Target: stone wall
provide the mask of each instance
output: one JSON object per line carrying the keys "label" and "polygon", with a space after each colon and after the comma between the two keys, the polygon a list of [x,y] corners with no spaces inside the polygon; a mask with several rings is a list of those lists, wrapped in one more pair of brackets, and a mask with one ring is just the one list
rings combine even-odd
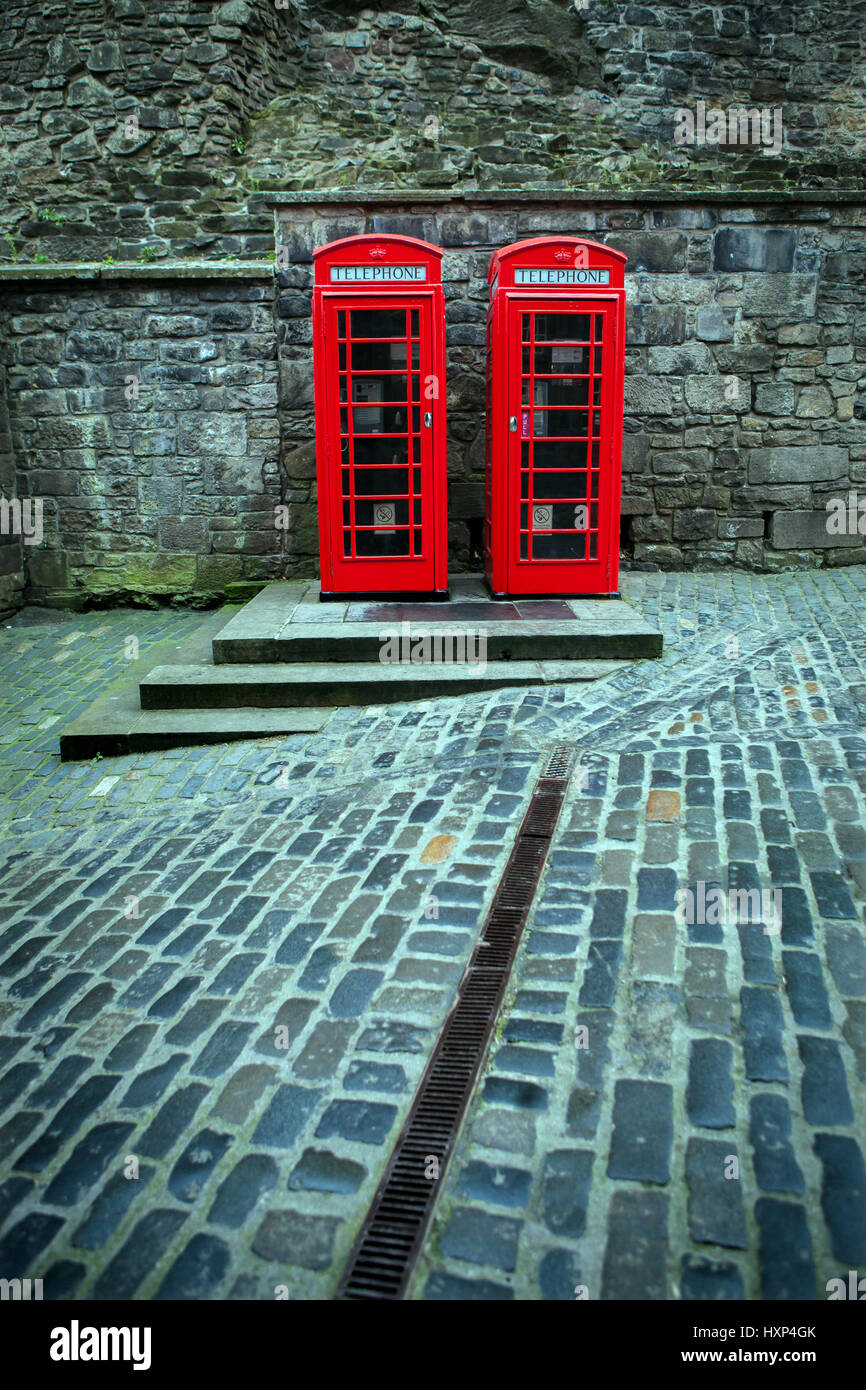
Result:
{"label": "stone wall", "polygon": [[221,599],[232,582],[272,577],[280,571],[282,532],[275,527],[275,508],[280,501],[273,281],[202,278],[108,278],[93,283],[76,279],[6,286],[0,300],[5,326],[6,381],[19,496],[43,499],[44,544],[25,548],[29,598],[68,605],[117,600],[151,603],[170,600],[205,603]]}
{"label": "stone wall", "polygon": [[[5,370],[12,448],[6,446],[0,395],[0,495],[43,498],[45,542],[37,548],[0,535],[0,607],[20,593],[23,565],[33,598],[72,603],[121,597],[212,601],[233,581],[316,572],[317,543],[311,371],[310,256],[313,245],[351,231],[405,230],[445,245],[447,305],[451,568],[477,565],[482,493],[482,339],[489,251],[520,236],[564,230],[607,240],[630,254],[623,551],[637,563],[773,567],[864,559],[860,537],[827,534],[825,500],[866,484],[864,442],[864,265],[866,261],[866,50],[860,6],[768,0],[759,6],[556,0],[398,0],[382,11],[346,0],[7,0],[0,35],[0,366]],[[682,146],[675,137],[680,112],[698,104],[781,113],[783,138],[777,151],[755,138]],[[275,253],[274,206],[278,209],[277,243],[290,249],[275,301],[261,262]],[[273,527],[275,504],[288,506],[289,533]],[[125,398],[129,375],[139,377],[138,401]]]}
{"label": "stone wall", "polygon": [[[0,256],[10,261],[127,260],[193,255],[257,257],[268,250],[270,227],[264,208],[248,197],[258,189],[420,188],[552,190],[667,189],[675,200],[683,188],[866,187],[866,51],[860,6],[818,0],[804,7],[781,0],[713,7],[672,0],[648,4],[590,0],[582,10],[570,0],[458,0],[443,7],[403,0],[379,11],[352,0],[263,0],[5,0],[0,31]],[[677,144],[677,111],[699,102],[781,112],[782,148]]]}
{"label": "stone wall", "polygon": [[293,83],[297,25],[295,4],[279,11],[270,0],[228,0],[220,5],[188,0],[76,0],[75,4],[9,0],[4,4],[0,48],[0,230],[6,260],[142,260],[172,255],[257,256],[271,243],[268,216],[248,211],[240,177],[247,119]]}
{"label": "stone wall", "polygon": [[[24,587],[22,538],[17,534],[9,512],[5,527],[0,517],[0,616],[20,606]],[[11,502],[16,495],[15,463],[13,454],[6,391],[6,376],[5,367],[0,360],[0,498]]]}
{"label": "stone wall", "polygon": [[483,504],[484,325],[488,301],[487,272],[492,249],[524,237],[565,232],[606,242],[628,254],[623,551],[637,561],[670,567],[736,565],[767,569],[866,560],[863,537],[828,535],[826,500],[866,483],[866,206],[801,202],[743,206],[718,201],[685,206],[550,204],[502,201],[277,206],[278,239],[291,264],[278,274],[284,470],[298,518],[287,551],[291,571],[309,569],[316,557],[310,303],[312,247],[353,232],[404,232],[445,246],[450,565],[460,569],[476,564]]}

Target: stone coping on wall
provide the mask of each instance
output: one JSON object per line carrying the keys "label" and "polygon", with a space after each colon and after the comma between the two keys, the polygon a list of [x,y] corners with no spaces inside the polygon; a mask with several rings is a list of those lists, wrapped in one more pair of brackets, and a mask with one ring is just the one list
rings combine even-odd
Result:
{"label": "stone coping on wall", "polygon": [[563,203],[592,206],[644,203],[653,205],[710,204],[751,206],[761,203],[807,205],[866,204],[866,189],[843,189],[783,190],[773,188],[735,189],[720,187],[701,189],[689,187],[662,189],[629,189],[617,191],[582,190],[565,188],[522,188],[494,189],[481,187],[452,190],[414,188],[396,189],[379,189],[354,186],[350,188],[258,191],[250,196],[250,205],[263,201],[267,206],[328,204],[339,205],[462,203],[479,204],[496,202],[529,203]]}
{"label": "stone coping on wall", "polygon": [[67,281],[95,281],[185,279],[273,279],[275,266],[273,261],[241,261],[231,262],[162,260],[145,264],[131,262],[108,265],[98,262],[76,262],[45,264],[0,265],[0,283]]}

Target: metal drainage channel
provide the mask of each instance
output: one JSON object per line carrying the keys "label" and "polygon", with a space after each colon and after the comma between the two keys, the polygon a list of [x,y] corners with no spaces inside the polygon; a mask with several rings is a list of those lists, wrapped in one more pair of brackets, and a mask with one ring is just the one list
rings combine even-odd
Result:
{"label": "metal drainage channel", "polygon": [[[561,747],[552,751],[536,786],[477,943],[458,988],[458,993],[420,1082],[412,1107],[357,1239],[335,1297],[344,1300],[399,1300],[406,1290],[484,1057],[565,796],[574,756],[572,749]],[[431,1159],[438,1159],[438,1181],[424,1176]]]}

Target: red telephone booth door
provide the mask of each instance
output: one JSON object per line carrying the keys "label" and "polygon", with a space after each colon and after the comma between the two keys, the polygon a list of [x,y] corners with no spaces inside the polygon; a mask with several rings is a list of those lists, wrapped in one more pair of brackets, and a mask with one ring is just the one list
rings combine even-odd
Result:
{"label": "red telephone booth door", "polygon": [[[582,297],[573,301],[558,297],[509,298],[507,332],[509,346],[508,395],[508,591],[528,593],[609,592],[612,537],[611,429],[615,414],[612,397],[616,375],[614,368],[614,303]],[[573,586],[564,584],[563,564],[573,575]]]}
{"label": "red telephone booth door", "polygon": [[324,303],[325,379],[338,396],[327,409],[328,453],[334,464],[329,470],[327,508],[330,535],[328,587],[340,591],[421,591],[434,589],[433,417],[423,386],[433,378],[431,301],[390,295],[386,304],[371,306],[369,296],[329,296]]}

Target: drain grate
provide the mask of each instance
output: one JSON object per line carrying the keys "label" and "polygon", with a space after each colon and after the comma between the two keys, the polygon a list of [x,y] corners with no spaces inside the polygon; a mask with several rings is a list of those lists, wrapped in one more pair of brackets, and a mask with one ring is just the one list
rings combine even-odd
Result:
{"label": "drain grate", "polygon": [[552,751],[538,780],[499,885],[458,990],[458,994],[423,1075],[411,1109],[349,1259],[336,1298],[348,1300],[399,1300],[407,1288],[477,1076],[481,1067],[563,801],[574,758],[573,750],[562,746]]}

